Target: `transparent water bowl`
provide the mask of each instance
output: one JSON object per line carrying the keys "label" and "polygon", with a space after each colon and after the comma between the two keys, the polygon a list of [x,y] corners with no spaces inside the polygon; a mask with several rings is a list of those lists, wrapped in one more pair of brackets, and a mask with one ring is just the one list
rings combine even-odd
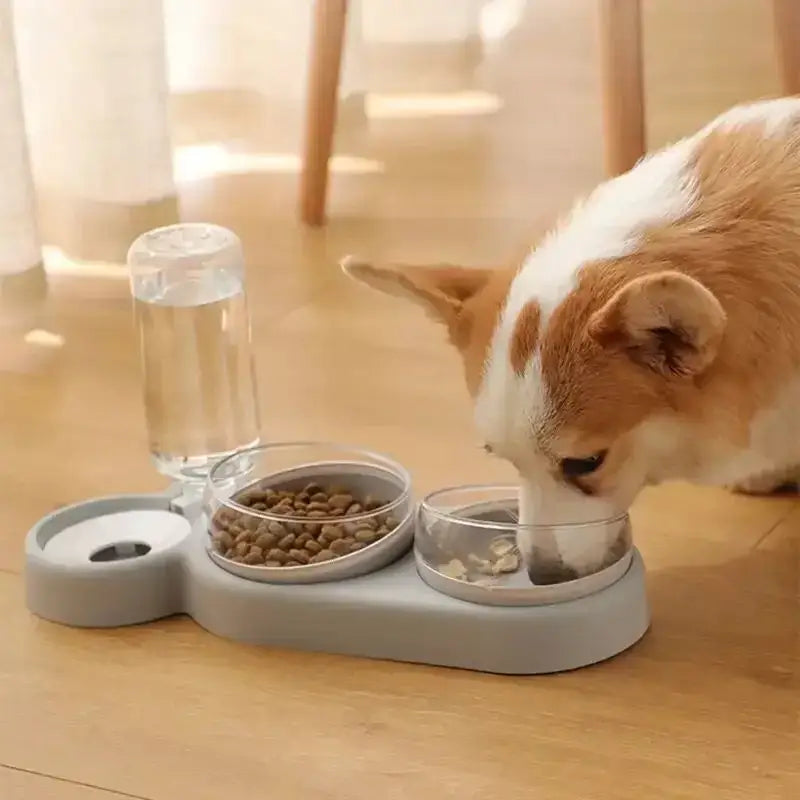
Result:
{"label": "transparent water bowl", "polygon": [[489,605],[539,605],[567,601],[594,593],[616,582],[629,568],[632,557],[632,538],[628,515],[589,523],[554,525],[519,525],[517,488],[509,486],[485,486],[477,485],[442,489],[426,496],[418,508],[414,548],[417,568],[421,578],[434,589],[462,600]]}
{"label": "transparent water bowl", "polygon": [[[413,506],[410,477],[404,468],[387,457],[372,452],[333,443],[291,442],[262,445],[244,449],[218,462],[209,473],[204,500],[208,534],[207,547],[210,557],[221,567],[244,578],[271,583],[311,583],[349,578],[372,572],[390,564],[411,548],[414,532]],[[320,500],[324,494],[329,502]]]}

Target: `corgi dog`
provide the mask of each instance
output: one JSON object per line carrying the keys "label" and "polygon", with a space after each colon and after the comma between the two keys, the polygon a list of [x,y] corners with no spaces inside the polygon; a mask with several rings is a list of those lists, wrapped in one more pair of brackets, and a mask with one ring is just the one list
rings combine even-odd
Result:
{"label": "corgi dog", "polygon": [[[782,98],[735,106],[689,136],[642,158],[630,171],[600,184],[511,269],[496,269],[372,264],[351,256],[341,263],[347,275],[376,289],[413,300],[446,327],[450,341],[461,354],[478,428],[488,450],[512,463],[519,475],[520,524],[546,525],[591,522],[624,514],[643,487],[672,479],[766,493],[800,475],[800,98]],[[595,569],[602,554],[579,551],[556,555],[582,574]],[[530,560],[531,543],[520,540],[522,555]]]}

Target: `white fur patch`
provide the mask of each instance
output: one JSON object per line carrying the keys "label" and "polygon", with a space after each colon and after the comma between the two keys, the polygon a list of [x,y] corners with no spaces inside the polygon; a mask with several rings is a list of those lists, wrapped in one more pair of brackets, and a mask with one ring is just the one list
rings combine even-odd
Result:
{"label": "white fur patch", "polygon": [[756,123],[762,124],[765,135],[772,136],[784,133],[790,126],[800,120],[800,98],[790,97],[785,97],[777,99],[759,101],[735,106],[718,116],[699,132],[700,138],[713,129],[724,130],[729,130]]}
{"label": "white fur patch", "polygon": [[510,369],[508,352],[515,322],[524,304],[534,299],[540,306],[540,332],[544,328],[551,313],[574,288],[581,269],[593,261],[618,257],[634,252],[642,232],[650,225],[680,218],[691,210],[695,199],[695,188],[687,168],[695,143],[695,138],[687,138],[668,148],[645,158],[631,171],[602,184],[572,210],[568,217],[529,255],[512,283],[492,344],[476,406],[476,422],[488,440],[496,445],[511,440],[517,443],[520,431],[527,430],[528,439],[546,412],[546,389],[542,384],[538,358],[532,358],[522,379]]}

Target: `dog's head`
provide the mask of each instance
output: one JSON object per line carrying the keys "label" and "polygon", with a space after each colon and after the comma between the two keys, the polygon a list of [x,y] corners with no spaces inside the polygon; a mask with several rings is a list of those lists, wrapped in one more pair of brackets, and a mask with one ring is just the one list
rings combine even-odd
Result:
{"label": "dog's head", "polygon": [[474,400],[476,422],[488,450],[514,464],[521,478],[521,521],[545,525],[596,521],[626,511],[643,485],[682,473],[695,455],[703,376],[715,360],[727,319],[717,298],[697,281],[678,272],[632,264],[628,258],[611,259],[584,266],[571,284],[565,287],[556,275],[538,269],[534,252],[518,270],[490,270],[450,267],[380,266],[347,259],[342,266],[350,276],[377,289],[413,300],[446,326],[449,337],[462,356],[467,384]]}
{"label": "dog's head", "polygon": [[797,222],[800,212],[796,191],[800,134],[800,101],[786,99],[733,110],[697,134],[642,159],[633,169],[598,186],[514,268],[507,270],[382,266],[349,261],[344,270],[359,281],[419,303],[447,327],[450,339],[462,354],[478,427],[488,449],[514,464],[520,475],[521,522],[552,525],[595,521],[626,511],[643,486],[672,479],[719,485],[734,484],[794,461],[798,445],[785,426],[797,403],[800,342],[797,332]]}

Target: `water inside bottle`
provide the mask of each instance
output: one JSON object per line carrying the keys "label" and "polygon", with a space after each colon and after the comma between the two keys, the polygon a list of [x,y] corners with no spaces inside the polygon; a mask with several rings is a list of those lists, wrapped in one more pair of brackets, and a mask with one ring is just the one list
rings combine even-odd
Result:
{"label": "water inside bottle", "polygon": [[164,272],[155,280],[134,282],[133,291],[143,364],[144,398],[151,454],[160,472],[179,480],[203,480],[217,460],[241,448],[258,444],[260,424],[253,362],[248,308],[242,277],[219,267],[201,271],[172,282]]}

